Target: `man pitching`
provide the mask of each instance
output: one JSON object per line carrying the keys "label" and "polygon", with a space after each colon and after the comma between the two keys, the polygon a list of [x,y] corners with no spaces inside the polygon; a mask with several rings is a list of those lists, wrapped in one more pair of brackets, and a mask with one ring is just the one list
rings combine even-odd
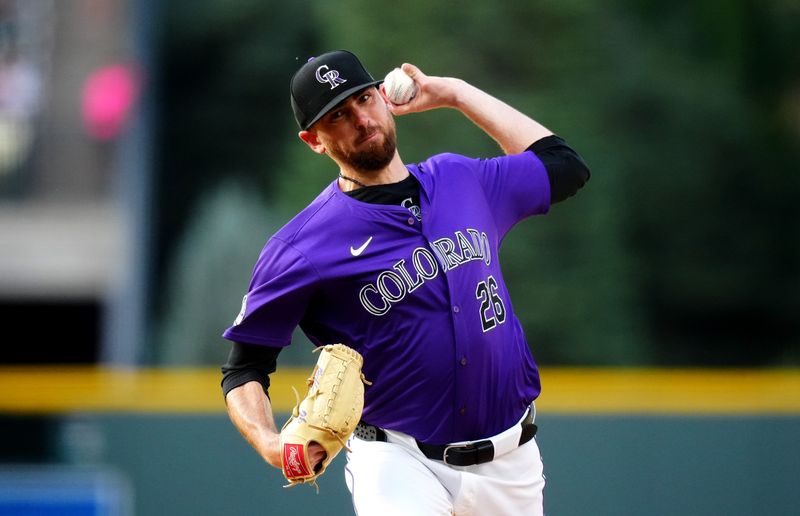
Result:
{"label": "man pitching", "polygon": [[[280,439],[267,393],[279,350],[288,345],[297,324],[317,347],[341,342],[363,355],[363,374],[372,384],[365,387],[362,419],[349,442],[345,475],[357,515],[514,515],[543,513],[543,468],[536,440],[534,401],[541,391],[538,370],[509,297],[498,258],[499,245],[514,225],[527,217],[547,213],[551,205],[572,196],[590,177],[584,161],[560,138],[529,117],[460,79],[429,76],[411,64],[402,67],[414,89],[395,105],[352,53],[334,50],[307,61],[291,79],[291,100],[301,139],[315,153],[328,156],[338,168],[338,177],[306,208],[269,239],[257,261],[240,315],[223,336],[233,342],[230,358],[223,368],[223,388],[231,421],[267,462],[281,468]],[[504,155],[485,159],[442,153],[419,163],[404,164],[397,149],[394,117],[441,108],[457,109],[498,143]],[[325,457],[324,448],[311,444],[308,455],[316,465]]]}

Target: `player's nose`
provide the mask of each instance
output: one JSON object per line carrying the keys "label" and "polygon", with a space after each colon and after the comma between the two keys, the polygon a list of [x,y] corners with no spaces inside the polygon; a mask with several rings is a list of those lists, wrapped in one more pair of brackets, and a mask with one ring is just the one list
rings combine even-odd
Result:
{"label": "player's nose", "polygon": [[353,110],[353,122],[356,127],[360,128],[364,127],[368,127],[372,124],[372,120],[367,111],[368,110],[358,107]]}

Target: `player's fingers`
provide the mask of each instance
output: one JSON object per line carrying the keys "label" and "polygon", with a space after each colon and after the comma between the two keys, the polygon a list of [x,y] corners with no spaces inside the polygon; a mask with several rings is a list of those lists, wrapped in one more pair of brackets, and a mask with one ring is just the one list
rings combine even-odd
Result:
{"label": "player's fingers", "polygon": [[312,468],[316,469],[319,464],[327,457],[327,453],[323,447],[319,444],[315,442],[310,442],[308,450],[309,458]]}
{"label": "player's fingers", "polygon": [[403,63],[400,68],[410,77],[416,81],[419,82],[420,79],[424,79],[426,77],[424,73],[416,66],[412,64],[408,63]]}
{"label": "player's fingers", "polygon": [[398,105],[393,103],[387,99],[386,102],[391,113],[396,116],[400,116],[418,111],[418,109],[415,103],[416,98],[407,103],[402,105]]}

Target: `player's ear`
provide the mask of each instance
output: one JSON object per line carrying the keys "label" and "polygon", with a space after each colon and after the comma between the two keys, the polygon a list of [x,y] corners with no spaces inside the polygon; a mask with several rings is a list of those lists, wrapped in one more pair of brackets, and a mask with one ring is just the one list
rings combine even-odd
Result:
{"label": "player's ear", "polygon": [[385,105],[389,106],[391,104],[387,96],[384,85],[382,82],[377,88],[380,96],[383,101]]}
{"label": "player's ear", "polygon": [[307,131],[300,131],[298,134],[299,138],[304,142],[315,152],[319,154],[325,154],[326,150],[324,144],[320,141],[316,132],[305,130]]}

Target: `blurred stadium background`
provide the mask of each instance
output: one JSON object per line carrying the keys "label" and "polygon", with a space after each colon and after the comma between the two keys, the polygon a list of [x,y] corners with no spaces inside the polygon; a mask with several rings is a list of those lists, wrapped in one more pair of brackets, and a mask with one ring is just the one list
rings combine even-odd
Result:
{"label": "blurred stadium background", "polygon": [[[237,314],[252,265],[265,239],[334,177],[328,161],[314,157],[298,140],[288,101],[288,80],[299,61],[333,47],[353,49],[377,77],[406,60],[432,74],[460,76],[533,115],[580,150],[594,173],[587,189],[545,218],[520,224],[505,242],[503,260],[512,295],[543,373],[544,390],[539,403],[540,440],[547,474],[546,511],[558,515],[796,515],[800,495],[800,222],[800,4],[790,0],[551,2],[404,2],[230,0],[0,0],[0,313],[4,335],[0,349],[0,515],[352,514],[340,468],[329,470],[316,496],[310,488],[282,489],[282,475],[263,464],[227,420],[218,384],[229,345],[218,336]],[[455,113],[439,112],[397,121],[402,157],[411,162],[445,150],[483,157],[496,152],[494,144]],[[301,333],[282,355],[273,395],[281,422],[293,403],[290,385],[300,386],[314,357]]]}

